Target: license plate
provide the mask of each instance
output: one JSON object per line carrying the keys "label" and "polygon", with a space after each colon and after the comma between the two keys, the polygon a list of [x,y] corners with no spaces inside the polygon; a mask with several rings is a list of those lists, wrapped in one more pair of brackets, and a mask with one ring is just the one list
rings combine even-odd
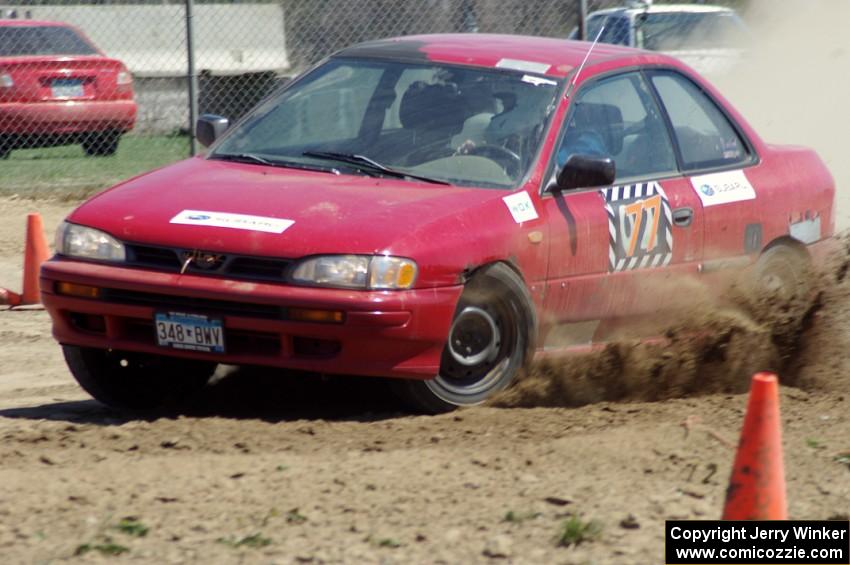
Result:
{"label": "license plate", "polygon": [[74,98],[84,96],[84,88],[81,80],[77,79],[54,79],[51,84],[51,93],[54,98]]}
{"label": "license plate", "polygon": [[182,313],[178,312],[155,313],[155,326],[158,345],[177,349],[221,353],[225,352],[223,325],[221,319],[211,318],[204,315]]}

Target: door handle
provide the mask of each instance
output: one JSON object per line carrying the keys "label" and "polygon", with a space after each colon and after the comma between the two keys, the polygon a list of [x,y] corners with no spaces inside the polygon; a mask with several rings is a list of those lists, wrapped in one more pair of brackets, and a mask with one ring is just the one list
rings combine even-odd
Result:
{"label": "door handle", "polygon": [[692,208],[688,207],[683,207],[673,210],[672,217],[673,224],[678,227],[687,227],[691,225],[694,213]]}

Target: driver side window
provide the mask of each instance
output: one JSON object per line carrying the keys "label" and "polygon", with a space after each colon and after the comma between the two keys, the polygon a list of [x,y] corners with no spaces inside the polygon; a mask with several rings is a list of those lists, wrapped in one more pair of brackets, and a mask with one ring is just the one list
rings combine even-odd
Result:
{"label": "driver side window", "polygon": [[570,155],[579,154],[613,158],[616,169],[616,182],[642,178],[667,176],[676,174],[677,166],[673,147],[666,127],[655,102],[640,73],[629,73],[600,80],[580,90],[576,98],[572,102],[568,117],[568,124],[557,153],[557,164],[559,169],[563,167]]}

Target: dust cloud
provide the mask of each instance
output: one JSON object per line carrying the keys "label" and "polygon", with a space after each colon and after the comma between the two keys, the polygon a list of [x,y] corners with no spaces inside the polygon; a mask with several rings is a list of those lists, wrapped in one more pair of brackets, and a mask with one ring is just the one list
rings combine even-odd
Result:
{"label": "dust cloud", "polygon": [[845,29],[850,18],[850,2],[831,0],[758,0],[749,4],[743,15],[753,34],[753,42],[742,61],[731,74],[711,78],[721,91],[743,114],[766,142],[809,146],[815,149],[831,171],[836,181],[836,229],[850,228],[850,160],[846,156],[850,123],[850,109],[846,106],[850,96],[850,39]]}

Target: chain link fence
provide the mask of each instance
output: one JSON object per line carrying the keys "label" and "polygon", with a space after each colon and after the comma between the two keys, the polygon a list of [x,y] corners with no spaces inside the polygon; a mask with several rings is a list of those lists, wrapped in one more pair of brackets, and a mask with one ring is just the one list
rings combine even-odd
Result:
{"label": "chain link fence", "polygon": [[[503,33],[588,39],[673,52],[701,70],[712,70],[701,63],[735,57],[735,52],[719,47],[721,37],[734,37],[739,21],[733,12],[693,3],[689,8],[673,8],[656,1],[650,9],[640,3],[603,0],[292,0],[215,3],[198,1],[165,1],[56,0],[0,4],[0,195],[79,198],[131,176],[188,157],[194,148],[189,135],[192,113],[213,113],[237,119],[264,97],[303,70],[342,47],[365,40],[423,33]],[[714,3],[741,10],[745,0]]]}

